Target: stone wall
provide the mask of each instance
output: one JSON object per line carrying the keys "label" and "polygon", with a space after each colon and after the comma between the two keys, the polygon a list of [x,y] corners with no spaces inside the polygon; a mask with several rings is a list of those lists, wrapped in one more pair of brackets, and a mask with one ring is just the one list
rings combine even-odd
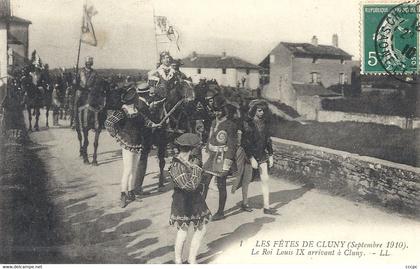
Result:
{"label": "stone wall", "polygon": [[318,115],[318,111],[320,111],[322,106],[321,105],[321,97],[317,96],[300,96],[298,97],[297,98],[297,112],[306,119],[309,120],[317,120]]}
{"label": "stone wall", "polygon": [[[337,111],[332,111],[320,110],[317,114],[317,121],[322,122],[338,122],[349,121],[358,122],[373,123],[387,125],[394,125],[404,129],[410,129],[414,127],[413,120],[408,118],[396,116],[392,116],[372,114],[358,113],[353,113]],[[416,119],[416,128],[418,124]]]}
{"label": "stone wall", "polygon": [[325,190],[336,195],[343,195],[355,200],[364,200],[390,208],[399,212],[405,212],[420,215],[420,168],[395,163],[383,160],[306,144],[277,138],[273,138],[274,156],[274,167],[272,172],[277,175],[307,183],[312,183],[317,188]]}

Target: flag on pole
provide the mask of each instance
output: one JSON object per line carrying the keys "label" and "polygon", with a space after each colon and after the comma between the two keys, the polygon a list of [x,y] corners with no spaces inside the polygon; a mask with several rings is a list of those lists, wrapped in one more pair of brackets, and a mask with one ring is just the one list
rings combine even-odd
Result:
{"label": "flag on pole", "polygon": [[97,46],[97,41],[94,29],[92,22],[92,17],[97,14],[97,12],[94,8],[93,6],[87,7],[85,4],[84,8],[83,21],[81,31],[81,42],[88,44],[92,46]]}
{"label": "flag on pole", "polygon": [[[156,31],[156,35],[161,36],[166,36],[166,37],[169,41],[170,42],[174,42],[176,45],[179,52],[180,48],[178,43],[179,41],[179,34],[178,32],[172,24],[168,21],[167,17],[163,16],[155,16],[155,22],[156,28],[155,26]],[[163,42],[166,43],[168,42]]]}
{"label": "flag on pole", "polygon": [[169,26],[167,33],[167,36],[170,41],[175,43],[177,47],[178,51],[180,51],[179,42],[179,34],[177,30],[172,26]]}
{"label": "flag on pole", "polygon": [[157,16],[155,17],[156,31],[157,33],[155,34],[166,34],[167,28],[167,18],[164,16]]}

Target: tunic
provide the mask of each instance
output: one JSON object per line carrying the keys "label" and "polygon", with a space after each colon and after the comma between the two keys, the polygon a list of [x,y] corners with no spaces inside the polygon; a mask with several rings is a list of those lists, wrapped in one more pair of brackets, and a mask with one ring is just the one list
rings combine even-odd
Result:
{"label": "tunic", "polygon": [[112,137],[116,138],[122,147],[129,151],[137,153],[141,153],[147,143],[147,136],[148,132],[147,127],[150,127],[152,123],[149,118],[147,108],[140,103],[140,105],[135,106],[135,113],[128,113],[126,106],[119,110],[114,111],[105,121],[105,127]]}
{"label": "tunic", "polygon": [[173,199],[171,207],[171,213],[169,221],[170,225],[173,225],[179,229],[186,228],[193,222],[194,229],[201,228],[203,224],[208,223],[211,217],[211,213],[200,191],[199,185],[200,185],[202,173],[202,169],[198,165],[191,162],[187,162],[176,157],[174,157],[169,170],[170,176],[174,183],[174,192],[172,197]]}
{"label": "tunic", "polygon": [[263,121],[257,121],[253,119],[247,119],[244,123],[243,133],[242,138],[241,144],[243,148],[248,159],[252,157],[256,159],[258,163],[262,163],[267,161],[269,156],[273,154],[272,143],[269,130],[267,124]]}
{"label": "tunic", "polygon": [[225,118],[221,120],[215,119],[212,124],[210,131],[210,135],[208,140],[207,149],[209,153],[209,158],[204,164],[203,168],[206,172],[216,176],[221,176],[229,171],[235,157],[236,152],[237,148],[237,125],[231,120]]}
{"label": "tunic", "polygon": [[178,79],[178,75],[177,77],[176,72],[172,67],[168,67],[164,65],[160,65],[156,70],[152,71],[148,74],[149,76],[149,80],[152,76],[156,77],[160,80],[159,81],[157,89],[157,93],[161,96],[166,96],[168,90],[174,88]]}
{"label": "tunic", "polygon": [[97,72],[92,69],[83,68],[79,73],[80,81],[80,87],[84,90],[89,90],[94,87],[95,84],[98,77]]}

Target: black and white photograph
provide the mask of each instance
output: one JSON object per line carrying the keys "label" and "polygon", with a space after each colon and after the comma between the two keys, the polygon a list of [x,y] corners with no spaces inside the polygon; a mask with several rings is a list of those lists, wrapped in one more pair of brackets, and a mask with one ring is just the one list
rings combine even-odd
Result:
{"label": "black and white photograph", "polygon": [[420,264],[420,68],[419,60],[420,2],[399,0],[313,0],[0,0],[0,269],[38,269],[68,265],[111,265],[113,269],[131,265],[160,264],[274,264],[281,269],[300,264],[304,268],[373,268],[387,266],[392,268],[417,269]]}

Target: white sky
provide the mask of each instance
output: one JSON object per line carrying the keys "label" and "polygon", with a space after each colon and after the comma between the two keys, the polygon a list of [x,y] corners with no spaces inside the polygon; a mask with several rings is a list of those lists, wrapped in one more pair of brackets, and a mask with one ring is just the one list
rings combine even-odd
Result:
{"label": "white sky", "polygon": [[[281,41],[302,42],[310,42],[312,36],[317,35],[320,44],[331,44],[331,38],[334,33],[339,34],[339,46],[354,56],[354,60],[359,60],[359,1],[338,0],[204,0],[88,0],[88,4],[93,4],[98,12],[93,21],[99,44],[97,48],[82,44],[82,57],[89,55],[95,57],[95,67],[100,68],[152,68],[156,60],[156,53],[153,20],[153,6],[157,15],[167,16],[181,34],[181,53],[174,53],[176,57],[184,57],[192,52],[221,54],[224,50],[229,55],[238,56],[250,62],[257,64],[266,56],[273,47]],[[70,67],[76,63],[78,41],[81,25],[83,0],[11,0],[14,15],[33,21],[30,27],[30,51],[36,48],[45,63],[49,63],[51,67],[63,66]]]}

